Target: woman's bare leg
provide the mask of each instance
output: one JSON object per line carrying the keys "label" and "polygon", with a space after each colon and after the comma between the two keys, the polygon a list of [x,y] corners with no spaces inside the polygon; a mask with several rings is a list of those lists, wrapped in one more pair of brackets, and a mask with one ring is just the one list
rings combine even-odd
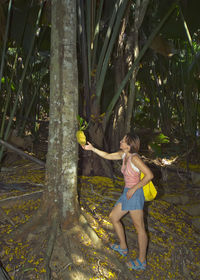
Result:
{"label": "woman's bare leg", "polygon": [[128,211],[124,211],[123,212],[121,203],[118,203],[113,209],[110,214],[109,217],[113,225],[119,239],[120,243],[121,250],[122,249],[127,249],[127,245],[126,243],[124,229],[120,220]]}
{"label": "woman's bare leg", "polygon": [[129,211],[134,225],[136,229],[138,236],[139,255],[138,259],[143,263],[146,259],[146,255],[148,240],[145,228],[144,221],[143,210],[133,210]]}

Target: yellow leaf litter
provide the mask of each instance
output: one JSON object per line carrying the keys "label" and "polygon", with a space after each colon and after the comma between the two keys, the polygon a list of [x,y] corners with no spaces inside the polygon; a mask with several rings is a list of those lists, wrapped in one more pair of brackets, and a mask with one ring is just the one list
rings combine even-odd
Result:
{"label": "yellow leaf litter", "polygon": [[[184,280],[181,268],[188,272],[190,279],[196,279],[200,263],[199,243],[196,237],[195,229],[191,225],[187,223],[187,214],[166,202],[158,199],[149,203],[145,213],[148,218],[147,225],[147,230],[149,238],[148,259],[148,268],[141,276],[140,272],[133,272],[133,279],[172,280]],[[42,274],[46,272],[44,265],[44,258],[37,252],[32,254],[33,249],[30,245],[29,241],[18,242],[9,238],[9,233],[22,224],[29,220],[36,210],[40,205],[40,199],[30,199],[10,207],[5,205],[1,207],[5,212],[13,221],[16,226],[12,226],[5,218],[0,221],[0,258],[11,279],[15,279],[16,272],[20,271],[21,275],[27,275],[27,279],[42,279]],[[122,178],[116,178],[114,183],[112,179],[104,177],[87,177],[81,176],[79,182],[80,200],[81,206],[94,220],[91,225],[97,234],[105,243],[105,248],[110,251],[107,242],[116,242],[116,237],[108,218],[109,213],[123,189],[123,182]],[[44,171],[39,168],[31,168],[31,164],[24,160],[19,162],[15,172],[8,174],[1,174],[1,181],[8,183],[29,183],[33,185],[26,192],[34,192],[44,188],[37,185],[44,184]],[[94,277],[90,279],[118,279],[117,273],[112,268],[112,260],[105,257],[101,258],[96,249],[88,250],[92,245],[90,241],[79,238],[84,245],[82,249],[87,259],[87,264],[94,270]],[[127,216],[124,221],[127,232],[127,238],[129,246],[129,257],[136,258],[138,250],[137,239],[137,234],[130,221]],[[14,196],[19,196],[25,193],[18,190],[14,190],[6,193],[0,193],[0,200]],[[192,253],[193,257],[193,261],[188,263],[180,264],[179,260]],[[125,262],[126,258],[121,257],[116,251],[116,258],[119,258],[121,262]],[[185,256],[181,255],[184,251]]]}

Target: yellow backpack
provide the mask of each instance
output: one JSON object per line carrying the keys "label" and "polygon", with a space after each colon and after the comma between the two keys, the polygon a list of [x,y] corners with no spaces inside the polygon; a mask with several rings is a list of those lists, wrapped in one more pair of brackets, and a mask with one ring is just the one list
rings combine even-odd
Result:
{"label": "yellow backpack", "polygon": [[[146,201],[153,201],[151,200],[155,199],[156,195],[157,195],[157,191],[152,181],[149,182],[149,183],[144,186],[143,185],[143,189],[145,200]],[[141,172],[140,180],[141,179],[144,177],[144,174]]]}

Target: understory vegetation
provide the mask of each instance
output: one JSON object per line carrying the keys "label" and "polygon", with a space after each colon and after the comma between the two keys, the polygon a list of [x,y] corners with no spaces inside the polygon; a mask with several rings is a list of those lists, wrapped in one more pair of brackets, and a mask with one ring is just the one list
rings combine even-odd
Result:
{"label": "understory vegetation", "polygon": [[[103,280],[107,279],[126,280],[134,279],[153,280],[195,280],[200,278],[199,247],[200,217],[199,205],[200,197],[200,106],[200,40],[199,17],[200,2],[195,0],[130,0],[105,0],[83,1],[62,0],[48,1],[5,0],[0,2],[0,177],[0,273],[11,280],[53,279],[66,280]],[[116,238],[108,216],[124,185],[120,170],[120,163],[103,160],[91,152],[85,151],[76,143],[76,135],[81,120],[85,125],[85,136],[95,147],[110,152],[119,150],[119,142],[127,132],[136,132],[141,140],[140,155],[154,174],[154,183],[158,191],[157,199],[145,205],[145,222],[149,239],[147,264],[148,268],[143,274],[128,270],[126,264],[129,258],[137,257],[137,234],[127,215],[123,220],[129,247],[128,257],[123,258],[108,247]]]}

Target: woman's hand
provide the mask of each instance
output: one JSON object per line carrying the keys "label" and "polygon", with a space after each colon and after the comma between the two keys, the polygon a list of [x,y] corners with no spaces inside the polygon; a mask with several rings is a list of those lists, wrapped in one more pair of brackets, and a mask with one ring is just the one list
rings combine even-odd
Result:
{"label": "woman's hand", "polygon": [[128,190],[126,195],[128,200],[130,199],[137,190],[138,189],[137,186],[134,186]]}
{"label": "woman's hand", "polygon": [[82,145],[82,148],[85,150],[94,150],[94,149],[93,145],[89,142],[87,140],[87,145]]}

